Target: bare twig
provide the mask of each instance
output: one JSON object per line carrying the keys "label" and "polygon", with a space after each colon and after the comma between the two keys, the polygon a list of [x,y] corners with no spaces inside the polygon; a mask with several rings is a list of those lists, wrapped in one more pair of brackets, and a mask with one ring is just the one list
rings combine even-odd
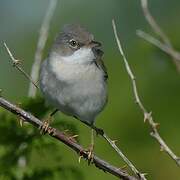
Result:
{"label": "bare twig", "polygon": [[147,41],[160,49],[171,56],[172,57],[180,62],[180,53],[176,51],[160,41],[154,37],[147,33],[142,31],[143,30],[137,30],[137,35]]}
{"label": "bare twig", "polygon": [[145,173],[140,173],[132,163],[122,152],[116,145],[114,141],[112,141],[104,132],[103,136],[113,148],[120,156],[126,163],[131,169],[138,177],[140,180],[146,180],[145,175],[147,174]]}
{"label": "bare twig", "polygon": [[151,14],[148,7],[148,0],[141,0],[141,4],[144,15],[147,21],[154,32],[155,33],[161,38],[162,42],[158,40],[150,35],[146,34],[142,35],[142,33],[138,33],[139,36],[152,44],[156,46],[162,50],[166,53],[170,55],[173,59],[173,61],[177,68],[178,72],[180,72],[180,62],[179,64],[180,58],[180,53],[175,50],[172,44],[167,36],[163,31],[156,21],[155,20]]}
{"label": "bare twig", "polygon": [[165,41],[163,42],[170,47],[172,47],[172,46],[169,39],[166,35],[162,30],[153,17],[150,12],[148,8],[148,0],[141,0],[141,4],[144,15],[147,21],[151,27],[154,32],[163,40],[161,41]]}
{"label": "bare twig", "polygon": [[4,45],[12,61],[13,65],[13,67],[14,67],[24,75],[30,82],[31,83],[36,87],[34,88],[38,88],[38,87],[34,81],[32,79],[23,69],[20,65],[21,61],[17,59],[15,59],[10,50],[5,42],[4,41]]}
{"label": "bare twig", "polygon": [[147,111],[143,104],[142,103],[140,99],[139,94],[137,88],[135,77],[131,69],[124,53],[122,49],[122,48],[119,37],[118,38],[115,22],[116,21],[112,20],[112,24],[116,41],[121,55],[122,55],[125,66],[128,74],[131,80],[133,88],[133,91],[135,98],[137,104],[143,113],[144,115],[144,121],[147,121],[149,124],[151,128],[152,132],[150,133],[152,137],[154,137],[159,144],[160,144],[161,150],[162,150],[169,154],[170,157],[176,162],[179,167],[180,165],[180,158],[175,155],[173,151],[169,148],[165,142],[161,137],[157,129],[158,123],[155,123],[152,116],[152,113]]}
{"label": "bare twig", "polygon": [[[26,121],[38,128],[42,126],[43,124],[44,123],[31,114],[27,112],[22,109],[11,103],[5,99],[1,97],[0,98],[0,106],[11,112],[16,115],[17,115],[22,118],[22,120]],[[58,131],[58,130],[51,127],[49,127],[48,131],[54,132],[48,134],[54,138],[55,138],[63,143],[76,152],[80,155],[87,161],[88,155],[87,151],[83,149],[83,147],[76,143],[75,140],[73,140],[67,136],[62,132]],[[115,176],[121,178],[125,180],[137,180],[137,178],[129,175],[125,172],[119,168],[116,167],[99,158],[99,157],[95,155],[94,154],[92,163],[98,168]]]}
{"label": "bare twig", "polygon": [[90,124],[85,122],[81,121],[89,127],[95,130],[97,134],[102,136],[109,144],[118,154],[130,168],[134,173],[140,180],[146,180],[145,177],[146,173],[142,174],[144,173],[139,173],[139,172],[132,163],[123,153],[117,146],[116,143],[115,145],[116,140],[111,140],[106,133],[105,133],[103,129],[98,128],[94,125],[88,125]]}
{"label": "bare twig", "polygon": [[[112,24],[115,37],[120,53],[123,57],[126,69],[128,73],[132,80],[134,92],[135,92],[135,97],[137,101],[138,102],[140,107],[143,110],[141,111],[146,111],[141,102],[139,99],[139,98],[137,94],[137,90],[135,80],[135,78],[131,70],[129,64],[128,66],[128,61],[127,61],[122,49],[119,38],[118,37],[116,27],[114,20],[112,20]],[[132,169],[135,174],[138,174],[141,178],[141,179],[145,180],[146,179],[144,175],[145,174],[140,173],[134,166],[131,162],[129,165],[130,167],[134,167]]]}
{"label": "bare twig", "polygon": [[[35,54],[34,62],[32,66],[31,73],[31,78],[32,78],[34,82],[36,82],[38,81],[40,65],[41,63],[43,50],[45,46],[48,36],[48,34],[50,23],[51,20],[55,10],[57,2],[57,0],[49,0],[49,5],[45,16],[42,24],[41,27],[39,34],[39,40],[38,38],[37,48]],[[36,93],[36,88],[31,84],[29,85],[29,89],[28,96],[30,97],[34,97]]]}

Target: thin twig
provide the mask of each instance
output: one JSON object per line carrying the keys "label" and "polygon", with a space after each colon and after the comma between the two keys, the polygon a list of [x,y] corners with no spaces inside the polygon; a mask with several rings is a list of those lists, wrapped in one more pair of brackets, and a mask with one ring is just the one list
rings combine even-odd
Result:
{"label": "thin twig", "polygon": [[147,111],[143,104],[142,103],[140,99],[139,94],[137,88],[135,77],[130,67],[126,57],[122,49],[122,48],[119,37],[118,38],[115,22],[116,21],[112,20],[112,24],[116,41],[121,55],[122,55],[125,66],[125,67],[130,78],[132,83],[133,89],[133,91],[135,98],[137,104],[143,113],[144,117],[144,121],[147,121],[149,124],[151,128],[152,132],[150,133],[152,137],[154,137],[159,144],[160,144],[161,150],[162,150],[169,154],[170,157],[176,162],[179,167],[180,165],[180,158],[176,156],[172,150],[168,147],[164,140],[163,140],[158,132],[157,127],[159,124],[154,122],[152,115],[152,113]]}
{"label": "thin twig", "polygon": [[162,30],[160,26],[157,23],[151,14],[148,7],[148,0],[141,0],[141,4],[144,15],[147,21],[151,27],[154,32],[163,40],[161,41],[165,41],[163,42],[170,47],[172,47],[171,43],[169,39],[166,35]]}
{"label": "thin twig", "polygon": [[89,127],[95,130],[97,134],[102,136],[109,144],[118,154],[130,168],[138,178],[138,179],[142,180],[146,180],[145,177],[146,173],[143,173],[145,174],[139,172],[132,163],[115,144],[116,140],[111,140],[108,136],[104,131],[104,130],[99,128],[94,125],[89,125],[89,123],[87,123],[84,121],[85,122],[81,121]]}
{"label": "thin twig", "polygon": [[[14,114],[17,115],[22,118],[22,120],[29,122],[29,123],[38,128],[43,126],[43,122],[31,114],[27,112],[13,104],[8,101],[2,97],[0,97],[0,106]],[[70,138],[63,133],[54,128],[50,127],[49,126],[48,131],[54,130],[50,133],[48,134],[54,138],[55,138],[63,143],[76,152],[77,152],[77,154],[84,158],[86,161],[88,157],[88,154],[86,150],[84,150],[82,146],[76,143],[76,141]],[[93,164],[98,168],[104,171],[104,172],[108,172],[113,175],[119,178],[121,178],[125,180],[137,180],[137,178],[129,175],[121,169],[114,166],[99,158],[98,156],[94,155],[92,161]]]}
{"label": "thin twig", "polygon": [[[180,72],[180,62],[179,64],[180,57],[180,53],[175,50],[172,44],[167,36],[163,31],[151,14],[148,7],[148,0],[141,0],[141,5],[145,18],[150,26],[154,32],[155,33],[161,38],[162,42],[158,40],[154,40],[157,38],[153,38],[153,42],[155,43],[152,43],[152,37],[144,38],[144,37],[142,38],[148,41],[149,39],[151,43],[158,47],[166,53],[170,55],[173,59],[173,61],[177,68],[178,72]],[[159,43],[161,44],[159,47]]]}
{"label": "thin twig", "polygon": [[32,83],[34,87],[38,89],[38,87],[34,81],[32,79],[23,69],[20,65],[21,65],[21,61],[17,59],[15,59],[13,55],[5,42],[4,41],[4,45],[12,61],[13,65],[13,67],[14,67],[24,75],[30,82],[31,83]]}
{"label": "thin twig", "polygon": [[[147,112],[146,111],[140,100],[138,95],[137,92],[136,84],[134,75],[133,74],[128,63],[128,61],[127,61],[122,49],[120,41],[117,34],[117,30],[116,27],[115,22],[116,21],[112,20],[112,24],[115,37],[120,53],[123,57],[126,69],[129,75],[132,80],[133,85],[134,93],[136,100],[143,112]],[[141,173],[136,169],[132,163],[130,163],[129,166],[134,168],[131,168],[135,174],[138,174],[141,178],[141,179],[145,180],[146,179],[143,173]]]}
{"label": "thin twig", "polygon": [[147,173],[140,173],[132,163],[123,153],[116,145],[114,141],[112,141],[104,132],[103,136],[113,148],[120,156],[126,163],[131,169],[138,177],[140,180],[146,180],[145,175],[147,175]]}
{"label": "thin twig", "polygon": [[171,56],[172,57],[180,62],[180,53],[171,48],[157,39],[149,34],[141,30],[137,30],[136,33],[137,35],[151,44],[152,44],[160,49]]}
{"label": "thin twig", "polygon": [[[54,13],[56,7],[57,1],[58,0],[49,0],[49,5],[45,16],[43,21],[39,32],[39,36],[37,44],[37,46],[35,54],[34,62],[32,66],[31,73],[31,77],[35,83],[36,81],[37,83],[39,75],[39,71],[41,63],[43,50],[45,46],[48,36],[49,29],[50,23]],[[34,97],[36,94],[36,88],[30,84],[29,87],[28,96],[30,97]]]}

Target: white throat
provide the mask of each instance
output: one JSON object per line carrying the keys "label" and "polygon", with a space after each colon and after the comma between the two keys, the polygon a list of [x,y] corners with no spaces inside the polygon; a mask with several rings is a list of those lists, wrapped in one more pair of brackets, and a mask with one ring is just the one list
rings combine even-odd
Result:
{"label": "white throat", "polygon": [[68,56],[61,56],[60,54],[56,53],[52,53],[50,56],[49,62],[52,70],[58,79],[60,79],[64,81],[69,81],[80,78],[88,76],[88,74],[92,74],[93,75],[95,73],[96,69],[91,63],[95,57],[93,51],[89,48],[80,48],[80,49],[73,53],[72,55]]}
{"label": "white throat", "polygon": [[61,61],[64,61],[64,63],[77,64],[84,64],[84,63],[86,64],[88,62],[92,62],[95,57],[93,52],[91,48],[83,47],[79,49],[72,54],[73,55],[67,56],[62,56],[57,53],[53,53],[52,56],[52,58],[58,58],[60,62]]}

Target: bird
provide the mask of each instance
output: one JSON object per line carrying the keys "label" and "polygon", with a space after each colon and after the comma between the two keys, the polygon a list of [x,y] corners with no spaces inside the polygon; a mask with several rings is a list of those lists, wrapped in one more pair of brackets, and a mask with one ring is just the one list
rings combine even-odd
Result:
{"label": "bird", "polygon": [[[85,28],[79,24],[65,24],[57,36],[52,46],[46,59],[42,63],[40,69],[40,75],[39,79],[40,85],[40,89],[43,95],[48,102],[57,109],[50,115],[52,115],[59,111],[69,116],[74,117],[92,128],[91,133],[91,143],[88,158],[92,157],[94,146],[94,140],[93,129],[96,118],[99,114],[103,110],[107,103],[108,98],[107,83],[108,77],[107,70],[102,59],[103,54],[101,42],[95,41],[93,34],[91,33]],[[44,129],[47,130],[48,128],[47,121]]]}

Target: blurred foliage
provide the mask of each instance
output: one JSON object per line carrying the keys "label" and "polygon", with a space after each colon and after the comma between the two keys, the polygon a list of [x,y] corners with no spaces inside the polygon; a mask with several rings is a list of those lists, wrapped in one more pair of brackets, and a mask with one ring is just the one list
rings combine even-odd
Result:
{"label": "blurred foliage", "polygon": [[[79,169],[73,166],[65,166],[62,164],[63,154],[59,146],[58,147],[59,142],[48,137],[41,136],[39,130],[38,130],[32,126],[27,123],[24,123],[22,128],[18,122],[18,117],[4,110],[0,112],[0,120],[4,122],[0,124],[0,179],[5,180],[20,180],[49,179],[60,179],[58,178],[67,179],[75,179],[79,180],[83,177]],[[39,97],[35,98],[36,99],[26,98],[19,106],[30,112],[40,118],[45,118],[45,114],[47,114],[52,110],[45,103],[43,99]],[[57,118],[53,121],[57,122],[53,125],[57,126],[61,126],[61,129],[68,129],[72,133],[76,133],[78,132],[76,128],[73,124],[68,124],[65,120],[57,119]],[[33,161],[38,159],[38,156],[43,156],[44,158],[43,163],[35,162],[37,163],[32,163]],[[49,163],[48,158],[49,154],[51,154],[51,158],[53,163]]]}

